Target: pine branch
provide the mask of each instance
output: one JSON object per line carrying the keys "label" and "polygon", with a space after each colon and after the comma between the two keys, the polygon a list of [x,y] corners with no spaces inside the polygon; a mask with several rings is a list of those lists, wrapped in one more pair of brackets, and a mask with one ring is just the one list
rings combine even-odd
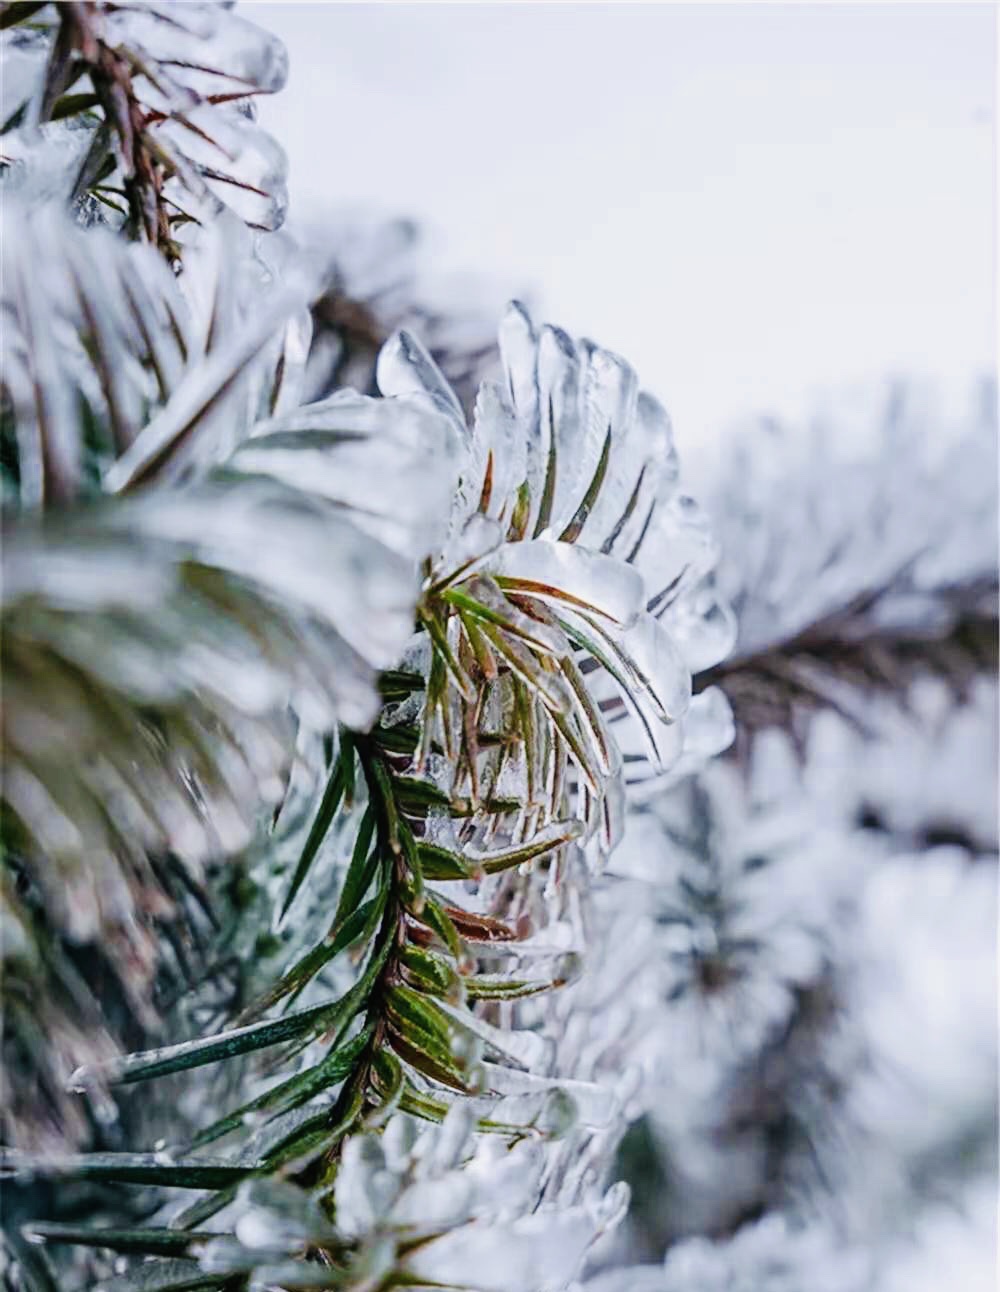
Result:
{"label": "pine branch", "polygon": [[7,6],[3,47],[34,63],[32,75],[20,74],[16,83],[24,96],[2,126],[5,158],[14,171],[13,183],[27,190],[46,179],[47,149],[73,144],[79,168],[68,197],[77,203],[87,195],[100,202],[110,221],[121,220],[130,236],[153,245],[171,261],[180,259],[177,230],[190,221],[201,222],[226,204],[254,227],[276,229],[285,215],[284,158],[276,144],[244,114],[255,95],[279,91],[287,73],[287,59],[280,43],[248,22],[213,4],[129,6],[90,0],[50,7]]}
{"label": "pine branch", "polygon": [[377,387],[375,372],[379,350],[393,333],[402,329],[418,336],[467,411],[472,409],[480,382],[497,376],[498,362],[494,320],[509,294],[481,281],[453,283],[443,276],[429,273],[422,264],[431,260],[420,229],[411,220],[373,220],[361,222],[325,219],[321,228],[306,231],[305,240],[328,265],[326,281],[312,309],[313,335],[306,375],[308,398],[318,399],[345,385],[372,394]]}
{"label": "pine branch", "polygon": [[903,706],[916,679],[931,675],[945,681],[960,701],[976,678],[996,672],[997,657],[997,603],[994,403],[989,389],[980,390],[965,415],[931,431],[932,414],[918,391],[894,386],[883,403],[872,397],[866,437],[853,447],[836,425],[852,426],[855,415],[846,410],[834,418],[834,433],[823,423],[801,432],[763,423],[730,449],[711,501],[726,557],[717,574],[720,591],[732,601],[741,622],[740,641],[733,655],[701,676],[699,686],[720,685],[734,707],[742,757],[758,731],[776,727],[786,731],[802,750],[812,715],[829,708],[864,730],[866,707],[875,695],[893,696]]}
{"label": "pine branch", "polygon": [[12,196],[3,206],[2,460],[4,513],[68,504],[152,481],[167,482],[224,461],[257,421],[296,406],[300,398],[302,317],[314,286],[310,273],[294,265],[267,305],[248,321],[246,308],[267,279],[264,265],[253,257],[248,235],[234,222],[222,219],[188,248],[188,271],[176,278],[149,247],[124,244],[105,229],[82,231],[51,207],[36,214]]}
{"label": "pine branch", "polygon": [[[105,1180],[210,1189],[177,1223],[199,1226],[229,1203],[241,1181],[280,1174],[319,1198],[327,1236],[311,1232],[306,1252],[341,1286],[361,1286],[382,1239],[353,1243],[338,1190],[339,1173],[361,1132],[381,1128],[397,1110],[446,1128],[464,1106],[477,1127],[511,1144],[564,1133],[576,1095],[592,1110],[602,1103],[599,1089],[550,1079],[545,1037],[517,1026],[517,1003],[562,985],[576,970],[576,957],[536,939],[531,923],[504,915],[518,906],[516,871],[558,895],[581,847],[605,854],[617,840],[623,763],[614,735],[628,726],[618,710],[606,722],[596,673],[582,672],[587,659],[610,677],[656,766],[662,769],[683,750],[680,724],[691,688],[683,633],[713,615],[715,600],[687,601],[698,590],[706,558],[698,527],[670,504],[674,485],[666,420],[619,359],[549,328],[536,333],[521,309],[513,307],[501,334],[508,388],[484,387],[472,428],[430,357],[407,335],[390,340],[378,365],[384,394],[432,408],[448,419],[466,449],[448,539],[427,558],[415,635],[399,669],[382,674],[382,709],[369,735],[339,734],[339,749],[281,909],[290,917],[334,821],[350,806],[356,833],[332,922],[318,940],[226,1031],[79,1072],[74,1084],[143,1082],[278,1047],[280,1080],[218,1118],[172,1161],[115,1155],[45,1164],[14,1157],[6,1165]],[[667,588],[651,596],[634,562],[650,533],[679,537]],[[359,968],[342,994],[317,998],[330,967],[351,953]],[[407,1233],[389,1224],[394,1257],[384,1277],[402,1278],[412,1258]],[[234,1142],[236,1157],[201,1157],[216,1142]],[[698,645],[703,658],[725,638],[711,632]],[[263,1260],[237,1244],[235,1258],[254,1268]],[[251,440],[244,451],[258,467],[268,460]],[[297,470],[302,455],[276,459]],[[387,489],[386,519],[398,500]],[[300,995],[314,1002],[291,1011]]]}
{"label": "pine branch", "polygon": [[[382,400],[341,392],[302,406],[306,284],[273,291],[273,245],[239,238],[223,203],[253,229],[275,229],[283,217],[283,156],[252,123],[251,97],[281,86],[284,52],[224,6],[92,3],[4,9],[4,57],[18,51],[13,115],[3,123],[5,182],[33,211],[55,197],[148,247],[16,220],[19,261],[4,308],[13,339],[3,410],[5,501],[14,520],[5,549],[5,884],[18,934],[14,1055],[20,1089],[38,1083],[60,1118],[67,1100],[112,1125],[110,1088],[162,1080],[177,1091],[195,1069],[228,1072],[208,1105],[223,1115],[191,1136],[180,1095],[169,1128],[182,1147],[81,1152],[65,1133],[57,1153],[3,1150],[2,1173],[22,1184],[194,1191],[196,1200],[169,1221],[109,1208],[113,1229],[59,1223],[25,1230],[21,1270],[47,1292],[59,1277],[40,1244],[72,1243],[133,1258],[126,1272],[100,1258],[92,1269],[109,1289],[479,1286],[498,1292],[569,1281],[595,1237],[622,1217],[622,1189],[536,1217],[541,1172],[550,1196],[569,1160],[538,1154],[578,1121],[587,1132],[609,1121],[606,1091],[573,1077],[552,1077],[552,1045],[530,1003],[576,975],[586,879],[619,838],[627,783],[650,785],[725,743],[730,731],[720,694],[689,708],[692,672],[716,663],[731,644],[732,619],[704,581],[716,555],[700,518],[678,492],[668,420],[619,358],[509,310],[501,332],[502,382],[482,387],[469,425],[470,389],[452,390],[431,356],[405,332],[379,343],[401,321],[386,302],[335,286],[314,317],[323,325],[306,379],[337,383],[349,368],[376,372]],[[234,918],[208,937],[210,990],[192,995],[175,1044],[108,1057],[99,1046],[108,989],[83,990],[65,946],[101,947],[112,984],[131,986],[133,1014],[151,1031],[167,941],[184,979],[191,944],[227,881],[202,869],[243,850],[231,896],[261,917],[251,945]],[[285,926],[329,900],[330,854],[351,838],[332,920],[287,941],[291,962],[267,981]],[[440,312],[417,307],[435,352],[466,387],[491,347],[453,347]],[[295,865],[284,865],[305,793],[298,774],[323,743],[331,765]],[[217,983],[250,947],[239,985],[266,984],[221,1031],[197,1025],[218,1009]],[[485,1185],[472,1128],[503,1147]],[[456,500],[447,515],[456,445],[462,457]],[[39,1034],[53,1017],[61,1031],[59,1053]],[[413,1120],[429,1126],[410,1153]],[[74,1047],[85,1063],[64,1081]],[[33,1029],[31,989],[43,997]]]}
{"label": "pine branch", "polygon": [[[5,211],[5,247],[14,257],[5,276],[4,432],[10,518],[4,534],[4,833],[9,917],[20,933],[6,976],[12,1011],[5,1061],[11,1086],[42,1082],[45,1101],[15,1098],[8,1133],[17,1143],[67,1132],[71,1143],[88,1129],[61,1089],[71,1069],[158,1025],[152,994],[162,966],[176,958],[183,982],[192,926],[174,922],[190,901],[203,903],[204,866],[245,847],[282,793],[295,737],[287,703],[309,721],[367,724],[377,710],[376,677],[408,640],[418,585],[412,554],[433,547],[450,488],[446,465],[454,451],[448,422],[411,400],[368,400],[348,394],[309,408],[297,407],[296,314],[307,298],[308,277],[296,276],[247,324],[239,238],[208,234],[194,249],[180,286],[150,249],[125,245],[101,230],[83,232],[49,211],[32,221],[11,202]],[[79,981],[65,942],[101,949],[126,994],[128,1028],[104,1026],[95,997]],[[41,1040],[31,1011],[14,1005],[48,982],[50,1044]],[[193,890],[177,899],[163,873],[176,863],[178,883]],[[311,556],[332,542],[337,556],[316,570]],[[365,497],[376,477],[384,493],[382,507]],[[425,481],[401,506],[393,495]]]}
{"label": "pine branch", "polygon": [[949,622],[942,633],[939,619],[902,625],[878,623],[879,605],[907,592],[906,581],[856,596],[851,603],[797,633],[746,653],[738,653],[700,676],[699,687],[720,686],[732,703],[738,732],[737,747],[744,752],[756,734],[771,727],[787,731],[802,752],[811,715],[826,709],[836,712],[861,731],[871,730],[864,716],[865,700],[874,693],[894,694],[903,705],[914,681],[929,674],[946,682],[958,701],[965,701],[976,678],[996,673],[998,632],[995,579],[985,575],[966,584],[939,589],[936,603]]}

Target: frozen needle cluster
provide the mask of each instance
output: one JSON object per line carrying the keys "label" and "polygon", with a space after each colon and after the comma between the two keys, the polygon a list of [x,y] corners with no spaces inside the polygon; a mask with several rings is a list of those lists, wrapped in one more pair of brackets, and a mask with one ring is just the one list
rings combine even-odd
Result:
{"label": "frozen needle cluster", "polygon": [[[371,238],[334,223],[317,257],[284,233],[284,156],[254,120],[254,99],[284,83],[285,51],[227,4],[109,3],[5,4],[0,19],[2,253],[3,779],[2,890],[4,1292],[254,1292],[428,1288],[497,1292],[903,1289],[941,1244],[979,1278],[995,1137],[989,917],[995,905],[995,723],[995,448],[983,399],[951,446],[912,433],[920,407],[891,401],[876,461],[844,452],[836,436],[749,435],[706,484],[714,523],[682,489],[668,415],[623,359],[509,305],[493,335],[413,291],[410,226],[385,226]],[[973,739],[985,782],[953,771]]]}
{"label": "frozen needle cluster", "polygon": [[[627,1195],[604,1179],[625,1114],[617,1084],[582,1052],[547,1001],[587,971],[589,890],[622,831],[629,788],[646,791],[729,742],[729,712],[718,692],[692,699],[692,674],[721,662],[732,641],[732,618],[705,580],[717,556],[703,518],[681,493],[667,415],[618,357],[509,308],[500,329],[499,379],[481,385],[470,417],[421,342],[405,331],[387,337],[364,395],[309,378],[312,328],[324,274],[281,233],[281,155],[253,123],[251,96],[279,88],[285,63],[274,41],[221,5],[12,5],[5,13],[3,388],[5,779],[5,1173],[14,1183],[11,1280],[30,1288],[97,1279],[107,1288],[384,1287],[426,1282],[557,1291],[576,1276],[593,1241],[620,1221]],[[88,1190],[94,1226],[73,1224],[61,1202],[71,1188]],[[82,1259],[49,1256],[69,1244],[96,1253]],[[131,1203],[106,1188],[137,1185]]]}

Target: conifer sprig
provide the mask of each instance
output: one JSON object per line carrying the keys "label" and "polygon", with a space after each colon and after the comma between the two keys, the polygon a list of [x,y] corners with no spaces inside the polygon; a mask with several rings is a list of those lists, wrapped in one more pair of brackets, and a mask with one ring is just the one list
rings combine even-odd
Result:
{"label": "conifer sprig", "polygon": [[7,181],[29,193],[48,178],[54,162],[72,158],[72,173],[63,180],[66,198],[78,206],[89,199],[97,213],[135,239],[151,244],[175,264],[182,256],[176,233],[186,222],[203,223],[226,204],[254,228],[279,228],[286,206],[283,151],[252,122],[252,98],[281,89],[287,74],[287,58],[282,43],[222,6],[209,3],[124,5],[97,0],[75,0],[57,5],[5,4],[1,22],[19,51],[23,68],[9,97],[13,107],[0,126],[3,159],[13,174]]}
{"label": "conifer sprig", "polygon": [[[278,1081],[221,1115],[168,1163],[114,1154],[51,1166],[101,1180],[209,1189],[176,1223],[198,1227],[229,1204],[242,1181],[278,1175],[318,1198],[336,1239],[315,1244],[316,1260],[340,1259],[336,1185],[342,1152],[361,1132],[378,1131],[396,1111],[438,1123],[464,1104],[478,1129],[513,1143],[565,1133],[581,1093],[589,1116],[602,1104],[601,1091],[551,1077],[551,1043],[521,1020],[518,1002],[560,987],[578,972],[580,945],[551,944],[526,916],[519,876],[558,896],[586,849],[594,863],[615,844],[622,805],[621,711],[601,688],[606,677],[628,706],[654,768],[668,767],[684,740],[661,734],[680,727],[691,689],[687,666],[666,625],[703,570],[704,554],[685,521],[668,507],[673,480],[665,420],[621,361],[548,328],[537,333],[523,311],[514,306],[505,324],[508,392],[484,387],[471,429],[432,361],[410,336],[390,340],[380,371],[387,395],[426,403],[451,420],[465,452],[449,532],[442,546],[426,558],[413,638],[398,668],[380,676],[381,710],[367,734],[340,729],[326,783],[281,903],[281,917],[292,920],[334,823],[349,813],[353,838],[332,917],[321,935],[224,1032],[128,1057],[76,1075],[76,1084],[141,1082],[267,1050],[277,1055]],[[636,559],[652,526],[678,539],[669,588],[650,597]],[[287,480],[301,477],[300,456],[280,448],[280,436],[259,434],[242,452]],[[357,966],[345,991],[324,998],[325,984],[348,958]],[[632,435],[644,452],[622,459],[615,446]],[[567,450],[584,426],[591,428],[578,458]],[[321,490],[316,457],[304,461]]]}

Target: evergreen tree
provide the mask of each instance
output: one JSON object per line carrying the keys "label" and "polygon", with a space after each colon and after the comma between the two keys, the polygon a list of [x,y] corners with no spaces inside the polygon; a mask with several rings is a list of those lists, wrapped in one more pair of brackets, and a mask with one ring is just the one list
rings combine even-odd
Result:
{"label": "evergreen tree", "polygon": [[904,1287],[944,1240],[980,1275],[996,1136],[990,923],[995,887],[995,392],[985,389],[952,428],[907,388],[865,403],[879,435],[841,409],[807,435],[751,426],[698,484],[706,512],[683,492],[669,418],[625,361],[509,305],[498,327],[422,275],[413,226],[331,223],[297,241],[286,233],[283,153],[255,122],[254,100],[285,82],[281,44],[223,3],[122,3],[4,4],[1,17],[3,589],[3,1276],[9,1292],[449,1287],[493,1292]]}

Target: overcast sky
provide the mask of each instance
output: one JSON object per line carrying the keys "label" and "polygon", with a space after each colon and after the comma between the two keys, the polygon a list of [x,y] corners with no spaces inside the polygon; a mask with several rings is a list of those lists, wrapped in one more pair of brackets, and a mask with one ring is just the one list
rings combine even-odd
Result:
{"label": "overcast sky", "polygon": [[442,266],[485,270],[513,292],[530,288],[547,317],[622,352],[670,408],[682,443],[753,410],[795,411],[817,390],[900,371],[960,382],[991,367],[995,348],[993,236],[994,5],[946,5],[306,4],[255,4],[253,18],[284,38],[291,55],[291,84],[261,112],[290,155],[292,208],[301,215],[345,202],[418,217],[435,230]]}

